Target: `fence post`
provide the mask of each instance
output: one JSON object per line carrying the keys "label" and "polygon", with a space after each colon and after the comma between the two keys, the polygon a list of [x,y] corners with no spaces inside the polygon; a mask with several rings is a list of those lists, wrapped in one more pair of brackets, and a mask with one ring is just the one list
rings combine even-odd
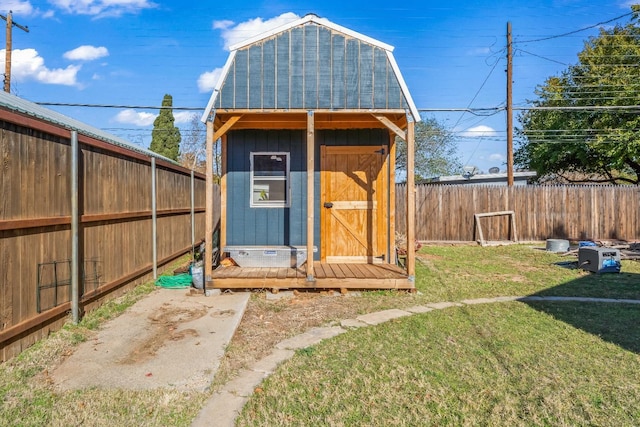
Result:
{"label": "fence post", "polygon": [[74,324],[78,324],[80,319],[79,300],[79,269],[80,265],[79,258],[79,205],[78,201],[79,197],[78,192],[79,187],[78,182],[78,138],[77,131],[71,131],[71,219],[71,302],[72,320]]}
{"label": "fence post", "polygon": [[190,174],[191,198],[191,233],[192,255],[192,262],[196,261],[195,260],[195,194],[194,173],[193,169]]}
{"label": "fence post", "polygon": [[155,157],[151,157],[151,170],[152,204],[152,254],[153,274],[154,282],[157,278],[157,209],[156,186],[156,162]]}

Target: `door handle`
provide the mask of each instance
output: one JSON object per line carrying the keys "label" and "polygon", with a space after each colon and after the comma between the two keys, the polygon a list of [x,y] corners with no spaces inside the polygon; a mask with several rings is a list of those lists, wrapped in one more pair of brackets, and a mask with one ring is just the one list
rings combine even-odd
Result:
{"label": "door handle", "polygon": [[326,208],[331,208],[333,207],[333,203],[331,202],[325,202],[323,206]]}

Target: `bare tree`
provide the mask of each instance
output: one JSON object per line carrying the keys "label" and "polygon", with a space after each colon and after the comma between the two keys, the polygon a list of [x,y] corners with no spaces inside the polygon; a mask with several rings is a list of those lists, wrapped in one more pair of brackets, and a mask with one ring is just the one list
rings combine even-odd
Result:
{"label": "bare tree", "polygon": [[[191,117],[189,128],[182,130],[183,137],[182,138],[181,153],[179,163],[185,167],[202,173],[206,173],[206,130],[205,126],[200,120],[199,115],[194,113]],[[221,159],[220,140],[215,140],[213,146],[213,167],[214,180],[218,182],[221,172]]]}
{"label": "bare tree", "polygon": [[187,168],[204,173],[206,169],[206,130],[198,115],[194,113],[191,117],[189,128],[181,131],[183,134],[181,148],[181,152],[179,160],[180,164]]}

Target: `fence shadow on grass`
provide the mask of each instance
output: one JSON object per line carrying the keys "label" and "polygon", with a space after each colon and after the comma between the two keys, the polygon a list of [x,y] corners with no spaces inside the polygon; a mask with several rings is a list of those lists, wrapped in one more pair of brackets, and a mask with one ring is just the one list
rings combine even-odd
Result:
{"label": "fence shadow on grass", "polygon": [[[557,286],[530,295],[531,299],[523,300],[531,307],[584,331],[598,336],[602,339],[617,345],[627,350],[640,354],[640,304],[631,302],[631,300],[640,300],[640,274],[623,273],[590,274]],[[544,301],[534,299],[541,296],[548,297],[559,297],[551,301]],[[583,301],[570,301],[567,297],[584,297]],[[558,267],[571,268],[577,268],[577,262],[575,266],[568,263]],[[623,300],[618,302],[605,302],[600,299]]]}

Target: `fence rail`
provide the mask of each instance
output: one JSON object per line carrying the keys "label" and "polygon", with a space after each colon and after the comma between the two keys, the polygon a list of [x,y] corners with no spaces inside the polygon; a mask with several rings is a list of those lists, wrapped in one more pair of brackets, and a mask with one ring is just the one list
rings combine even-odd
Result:
{"label": "fence rail", "polygon": [[[29,118],[8,111],[0,110],[0,285],[0,360],[7,360],[63,324],[71,307],[70,265],[68,260],[72,259],[72,156],[71,131],[54,124]],[[122,291],[151,278],[155,265],[162,265],[191,250],[193,226],[197,240],[203,239],[205,231],[205,177],[163,160],[151,161],[151,157],[83,135],[78,135],[78,231],[81,308],[87,310]],[[156,213],[152,209],[152,174],[156,176]],[[153,217],[157,217],[156,253],[154,258]],[[191,191],[192,184],[194,189],[192,205]]]}
{"label": "fence rail", "polygon": [[[574,240],[640,240],[640,187],[622,186],[507,186],[437,185],[417,185],[416,190],[416,239],[424,241],[478,241],[474,225],[474,214],[503,211],[514,211],[518,240],[523,241],[540,241],[549,238],[562,238]],[[510,228],[510,218],[506,216],[481,218],[481,225],[485,240],[508,240]],[[396,230],[404,234],[406,220],[406,185],[397,183],[396,194]]]}

